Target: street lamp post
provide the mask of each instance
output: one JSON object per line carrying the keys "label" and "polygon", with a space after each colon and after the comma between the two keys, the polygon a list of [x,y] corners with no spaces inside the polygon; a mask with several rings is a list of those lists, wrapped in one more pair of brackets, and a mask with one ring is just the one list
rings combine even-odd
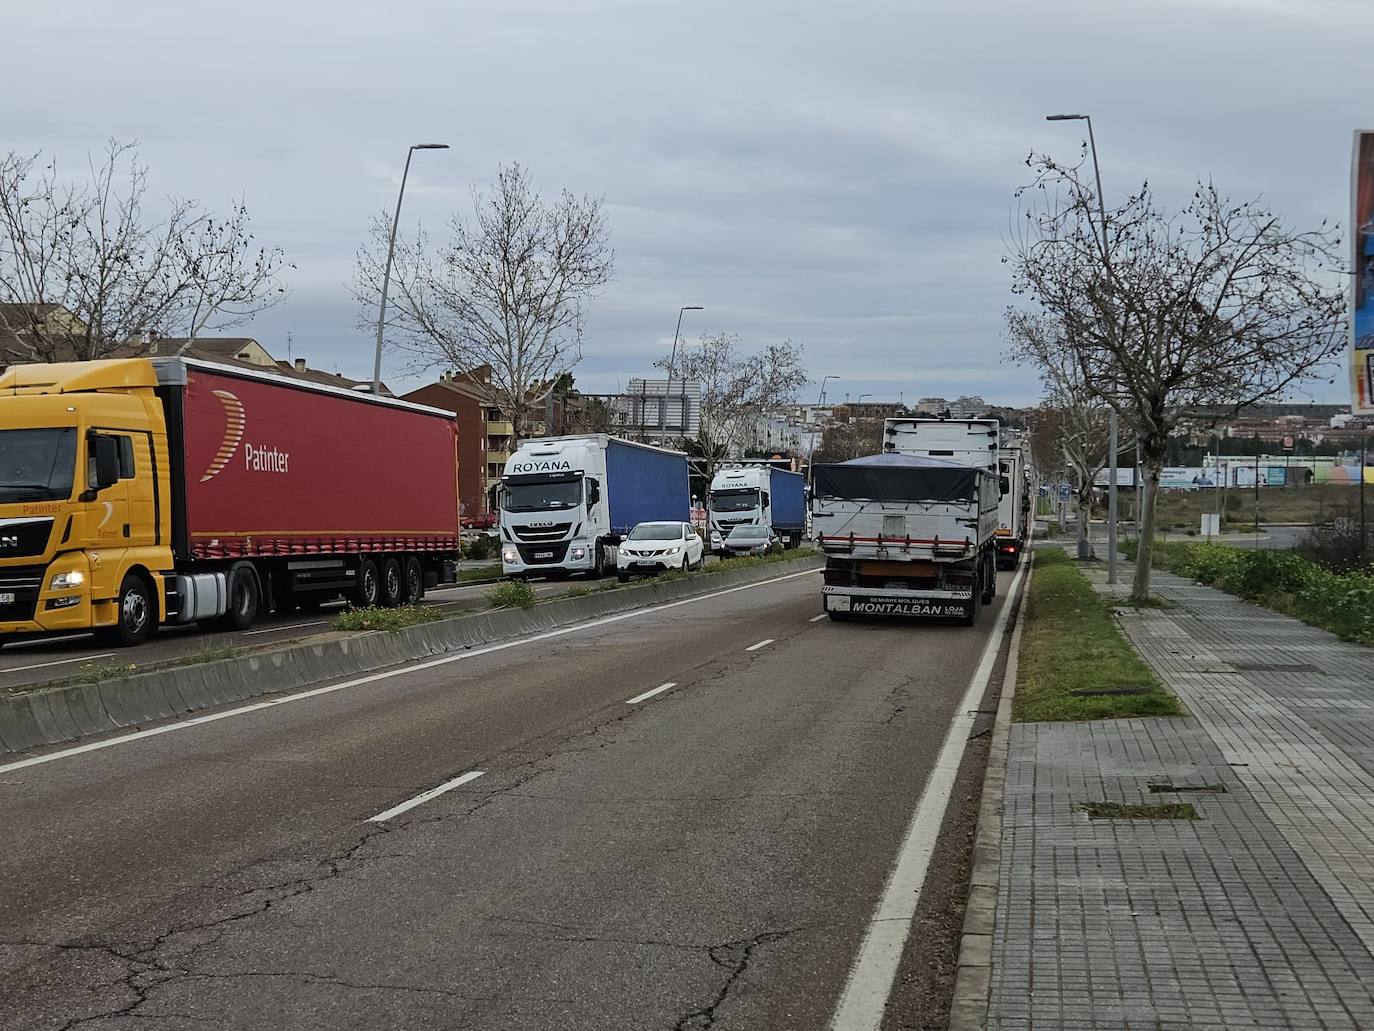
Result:
{"label": "street lamp post", "polygon": [[[686,310],[704,310],[703,306],[698,305],[682,306],[679,312],[667,375],[667,379],[663,401],[660,407],[660,424],[659,443],[663,443],[666,438],[666,415],[668,400],[671,389],[673,374],[675,366],[676,354],[683,314]],[[686,420],[684,412],[684,432]],[[684,379],[684,396],[685,394],[685,377]]]}
{"label": "street lamp post", "polygon": [[[816,448],[816,421],[819,417],[819,411],[814,415],[811,436],[811,446],[808,458],[807,479],[808,497],[814,480],[814,466],[815,462],[814,455]],[[822,378],[817,404],[818,409],[823,406],[826,390],[826,384],[829,380],[840,379],[838,375],[826,375]]]}
{"label": "street lamp post", "polygon": [[[1113,407],[1109,413],[1111,446],[1108,493],[1108,584],[1117,583],[1117,468],[1118,464],[1117,449],[1118,413]],[[1085,114],[1056,114],[1045,117],[1050,122],[1080,120],[1086,122],[1088,131],[1102,231],[1102,256],[1104,267],[1110,276],[1108,227],[1099,165],[1092,126],[1091,117]]]}
{"label": "street lamp post", "polygon": [[384,272],[377,329],[372,392],[374,396],[380,395],[380,380],[384,327],[390,276],[394,253],[394,249],[405,186],[413,153],[417,150],[435,150],[450,149],[447,144],[428,143],[412,145],[408,151],[389,239],[388,252]]}

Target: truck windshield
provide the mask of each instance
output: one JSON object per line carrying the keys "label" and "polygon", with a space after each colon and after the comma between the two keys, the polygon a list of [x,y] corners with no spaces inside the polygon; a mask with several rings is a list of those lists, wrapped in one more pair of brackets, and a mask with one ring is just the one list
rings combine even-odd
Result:
{"label": "truck windshield", "polygon": [[572,508],[580,503],[582,495],[581,480],[541,483],[523,483],[506,485],[503,506],[508,512],[525,512],[554,510]]}
{"label": "truck windshield", "polygon": [[753,510],[759,508],[759,494],[758,489],[750,489],[719,491],[711,493],[711,509],[716,512],[737,512]]}
{"label": "truck windshield", "polygon": [[76,428],[0,429],[0,503],[41,500],[65,500],[71,497],[75,468],[77,433]]}

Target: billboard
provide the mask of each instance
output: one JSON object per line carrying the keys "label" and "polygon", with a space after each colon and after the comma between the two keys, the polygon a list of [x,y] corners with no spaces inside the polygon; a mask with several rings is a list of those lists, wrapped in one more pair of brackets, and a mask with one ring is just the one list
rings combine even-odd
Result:
{"label": "billboard", "polygon": [[1352,168],[1352,272],[1350,370],[1353,414],[1374,414],[1374,131],[1362,130],[1354,133]]}

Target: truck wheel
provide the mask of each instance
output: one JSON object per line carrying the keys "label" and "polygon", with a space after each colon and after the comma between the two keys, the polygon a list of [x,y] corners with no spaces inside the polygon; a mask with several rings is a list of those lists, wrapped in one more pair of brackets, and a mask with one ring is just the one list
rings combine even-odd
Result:
{"label": "truck wheel", "polygon": [[260,591],[256,575],[249,566],[237,566],[231,570],[228,596],[229,608],[224,618],[223,629],[242,630],[252,626],[257,620],[261,604]]}
{"label": "truck wheel", "polygon": [[827,610],[827,615],[831,621],[840,622],[850,621],[852,613],[848,612],[833,610]]}
{"label": "truck wheel", "polygon": [[592,576],[598,579],[604,578],[609,575],[610,571],[607,565],[605,549],[601,543],[597,543],[595,549],[595,555]]}
{"label": "truck wheel", "polygon": [[369,558],[365,558],[360,561],[356,576],[355,585],[349,595],[350,602],[356,607],[374,607],[378,605],[381,591],[380,574],[376,562]]}
{"label": "truck wheel", "polygon": [[419,559],[413,555],[405,559],[404,566],[405,602],[409,604],[415,604],[423,599],[425,592],[425,586],[423,569]]}
{"label": "truck wheel", "polygon": [[393,608],[404,603],[405,582],[403,569],[399,560],[393,556],[383,558],[380,567],[380,602],[384,607]]}
{"label": "truck wheel", "polygon": [[113,626],[104,630],[101,636],[112,644],[124,647],[136,646],[146,641],[152,631],[155,620],[155,615],[147,585],[140,576],[130,573],[123,579],[118,598],[118,622]]}
{"label": "truck wheel", "polygon": [[984,585],[981,598],[982,605],[992,604],[995,597],[996,591],[997,574],[995,560],[985,563],[984,574]]}
{"label": "truck wheel", "polygon": [[961,621],[962,625],[971,626],[976,624],[980,615],[983,593],[983,588],[981,575],[973,586],[973,590]]}

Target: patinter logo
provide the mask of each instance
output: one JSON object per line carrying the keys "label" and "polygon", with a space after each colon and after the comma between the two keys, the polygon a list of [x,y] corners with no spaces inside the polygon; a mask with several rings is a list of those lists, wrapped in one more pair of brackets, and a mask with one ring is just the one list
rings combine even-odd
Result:
{"label": "patinter logo", "polygon": [[215,456],[201,479],[202,483],[211,480],[227,466],[238,450],[240,444],[244,443],[245,470],[258,472],[288,473],[289,453],[270,446],[258,446],[243,442],[246,425],[246,416],[243,404],[232,392],[217,389],[213,393],[225,409],[226,417],[225,435]]}

